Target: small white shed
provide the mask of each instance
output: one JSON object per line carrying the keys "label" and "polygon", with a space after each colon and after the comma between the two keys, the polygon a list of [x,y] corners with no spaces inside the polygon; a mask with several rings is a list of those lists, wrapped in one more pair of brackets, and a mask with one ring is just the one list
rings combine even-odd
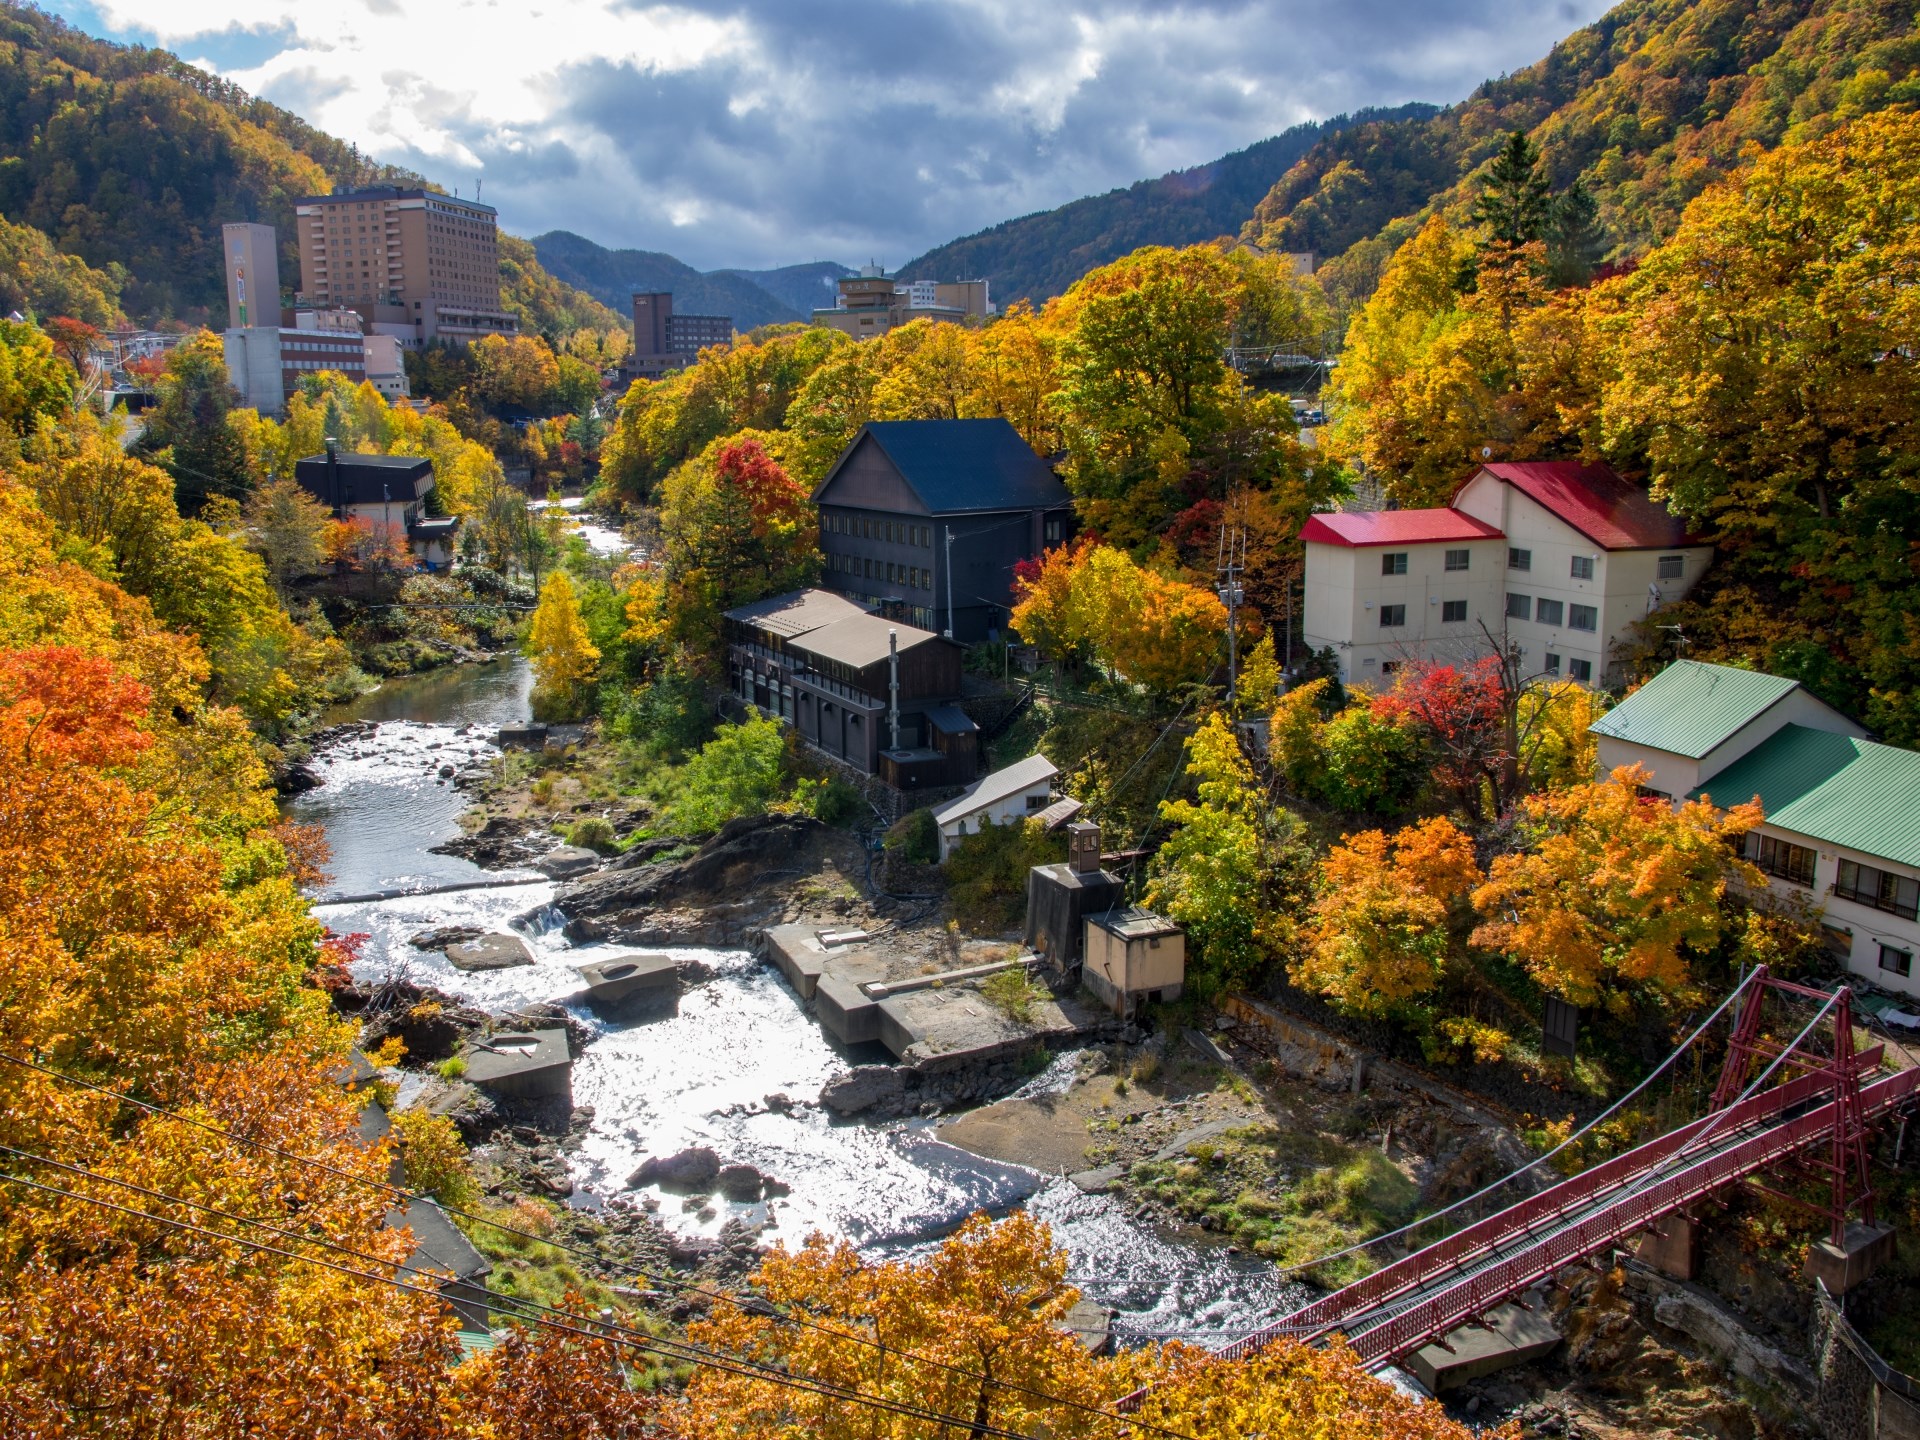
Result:
{"label": "small white shed", "polygon": [[1052,783],[1059,773],[1057,767],[1043,755],[1036,753],[978,780],[959,796],[933,810],[939,833],[940,859],[945,861],[954,842],[964,835],[978,833],[986,822],[1001,825],[1038,815],[1052,803]]}

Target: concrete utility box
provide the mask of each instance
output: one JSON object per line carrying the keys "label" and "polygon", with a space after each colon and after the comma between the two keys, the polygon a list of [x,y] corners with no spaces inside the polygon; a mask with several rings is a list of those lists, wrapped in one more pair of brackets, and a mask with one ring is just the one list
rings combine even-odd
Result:
{"label": "concrete utility box", "polygon": [[1170,1001],[1179,998],[1184,984],[1185,938],[1180,926],[1153,912],[1135,907],[1091,914],[1086,918],[1082,982],[1101,1002],[1123,1019],[1130,1018],[1141,1003]]}
{"label": "concrete utility box", "polygon": [[543,1098],[570,1094],[571,1056],[565,1029],[545,1029],[531,1031],[502,1033],[472,1042],[461,1052],[466,1063],[465,1079],[497,1095],[509,1098]]}
{"label": "concrete utility box", "polygon": [[1047,956],[1056,972],[1066,974],[1082,962],[1085,916],[1117,907],[1124,900],[1122,883],[1100,867],[1100,826],[1085,821],[1068,824],[1069,859],[1066,863],[1034,867],[1029,873],[1024,941],[1028,949]]}

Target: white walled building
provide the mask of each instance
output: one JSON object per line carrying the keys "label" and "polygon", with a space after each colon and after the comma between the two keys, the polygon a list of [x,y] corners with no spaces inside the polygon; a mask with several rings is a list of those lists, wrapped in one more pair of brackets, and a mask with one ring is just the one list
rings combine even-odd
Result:
{"label": "white walled building", "polygon": [[1649,772],[1648,789],[1665,797],[1707,799],[1724,808],[1759,798],[1766,818],[1746,839],[1746,858],[1769,876],[1770,889],[1801,895],[1819,908],[1830,945],[1851,972],[1898,993],[1920,995],[1913,957],[1920,952],[1920,754],[1869,741],[1862,727],[1809,694],[1795,681],[1730,667],[1683,661],[1672,664],[1594,724],[1600,772],[1636,762]]}
{"label": "white walled building", "polygon": [[1053,803],[1052,784],[1059,773],[1057,767],[1043,755],[1034,754],[977,780],[955,799],[935,808],[933,815],[938,828],[940,860],[945,861],[954,842],[966,835],[979,833],[985,823],[1004,825],[1040,815]]}
{"label": "white walled building", "polygon": [[1379,684],[1406,661],[1462,662],[1487,653],[1486,634],[1519,645],[1525,671],[1600,683],[1616,674],[1616,648],[1634,623],[1659,606],[1683,597],[1711,562],[1711,547],[1688,535],[1683,522],[1607,467],[1564,462],[1483,465],[1445,508],[1314,515],[1301,530],[1305,551],[1304,641],[1311,649],[1334,648],[1345,683]]}

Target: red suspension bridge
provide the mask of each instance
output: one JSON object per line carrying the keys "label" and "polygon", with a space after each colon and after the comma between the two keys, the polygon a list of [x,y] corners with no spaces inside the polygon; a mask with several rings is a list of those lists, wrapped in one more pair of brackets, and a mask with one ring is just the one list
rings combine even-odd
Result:
{"label": "red suspension bridge", "polygon": [[[1740,1000],[1726,1061],[1707,1114],[1464,1228],[1286,1316],[1217,1352],[1226,1358],[1243,1358],[1282,1336],[1312,1342],[1342,1334],[1364,1364],[1379,1367],[1466,1326],[1485,1325],[1488,1312],[1576,1265],[1588,1263],[1737,1183],[1757,1184],[1756,1176],[1781,1174],[1824,1187],[1825,1199],[1811,1206],[1829,1221],[1831,1243],[1842,1250],[1849,1242],[1849,1216],[1856,1213],[1871,1227],[1874,1214],[1867,1153],[1872,1127],[1920,1089],[1920,1067],[1881,1074],[1884,1046],[1855,1050],[1850,990],[1843,987],[1831,993],[1771,977],[1763,966],[1747,976],[1728,1001]],[[1767,1017],[1784,1003],[1816,1002],[1814,1014],[1790,1041],[1774,1038]],[[1803,1198],[1760,1184],[1768,1194],[1806,1206]]]}

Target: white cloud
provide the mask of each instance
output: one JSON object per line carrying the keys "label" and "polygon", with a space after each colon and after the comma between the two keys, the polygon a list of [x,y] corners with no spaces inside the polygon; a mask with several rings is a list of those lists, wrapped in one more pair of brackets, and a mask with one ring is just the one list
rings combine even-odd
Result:
{"label": "white cloud", "polygon": [[1461,99],[1480,79],[1521,66],[1604,7],[1604,0],[1520,7],[1503,0],[1348,0],[1337,8],[1295,0],[1076,0],[1072,7],[1032,0],[544,0],[532,9],[504,0],[168,0],[71,0],[72,19],[173,47],[378,157],[411,166],[467,193],[475,177],[517,233],[569,227],[608,245],[669,249],[699,267],[776,264],[825,256],[899,263],[929,246],[1009,217],[1211,159],[1309,118],[1374,104]]}

